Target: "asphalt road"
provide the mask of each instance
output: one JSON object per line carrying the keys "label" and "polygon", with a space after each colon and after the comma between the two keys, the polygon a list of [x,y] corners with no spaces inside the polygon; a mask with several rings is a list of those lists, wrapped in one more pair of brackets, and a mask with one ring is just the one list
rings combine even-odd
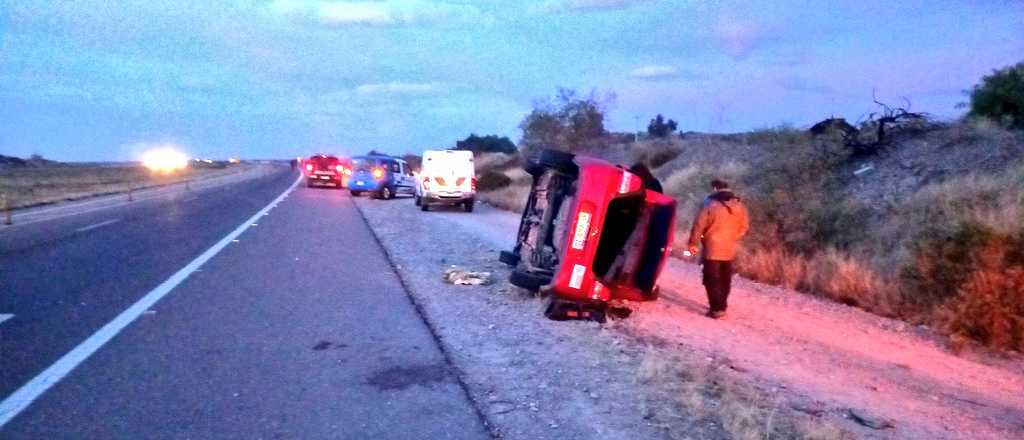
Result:
{"label": "asphalt road", "polygon": [[[429,330],[412,305],[385,256],[344,190],[298,188],[169,292],[0,429],[0,438],[485,438],[489,437]],[[295,181],[294,173],[283,171],[264,178],[174,198],[149,201],[0,229],[0,398],[7,399],[99,330],[268,205]]]}

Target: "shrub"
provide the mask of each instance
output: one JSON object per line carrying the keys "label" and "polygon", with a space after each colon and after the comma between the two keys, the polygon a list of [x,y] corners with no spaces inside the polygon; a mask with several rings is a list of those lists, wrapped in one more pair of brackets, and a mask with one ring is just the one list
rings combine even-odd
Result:
{"label": "shrub", "polygon": [[862,242],[870,235],[868,219],[875,215],[874,210],[863,202],[848,200],[829,199],[826,203],[814,206],[808,213],[814,241],[841,249],[847,250]]}
{"label": "shrub", "polygon": [[1024,267],[1019,265],[1008,269],[986,268],[973,273],[959,290],[959,296],[948,306],[946,330],[954,336],[978,340],[993,348],[1024,350]]}
{"label": "shrub", "polygon": [[780,247],[771,247],[767,248],[754,248],[747,251],[746,247],[737,260],[737,271],[742,275],[753,280],[794,289],[804,290],[807,263],[801,255],[787,253]]}
{"label": "shrub", "polygon": [[677,128],[677,122],[671,119],[665,120],[661,114],[658,114],[655,118],[651,120],[648,126],[647,131],[650,136],[658,138],[665,138],[672,134]]}
{"label": "shrub", "polygon": [[952,334],[976,339],[998,348],[1024,348],[1024,227],[1015,233],[1002,232],[973,221],[961,221],[947,231],[929,230],[922,232],[920,242],[914,246],[913,262],[904,269],[904,276],[915,295],[910,299],[923,307],[937,309],[939,318]]}
{"label": "shrub", "polygon": [[982,78],[981,83],[975,86],[970,93],[970,115],[986,117],[1006,123],[1008,126],[1019,129],[1024,128],[1024,62],[996,70],[991,74]]}
{"label": "shrub", "polygon": [[807,265],[805,286],[810,290],[844,304],[866,308],[884,314],[891,314],[897,307],[897,299],[885,294],[889,292],[875,273],[858,260],[835,249],[828,249],[816,254]]}
{"label": "shrub", "polygon": [[580,97],[575,90],[560,88],[555,99],[538,101],[531,112],[519,125],[524,134],[519,144],[527,155],[538,148],[555,148],[570,151],[575,151],[601,140],[607,135],[604,125],[605,106],[608,99],[599,99],[594,91],[585,97]]}
{"label": "shrub", "polygon": [[467,138],[456,142],[456,150],[469,150],[476,154],[487,153],[500,153],[511,154],[517,151],[516,147],[508,137],[500,137],[496,135],[478,136],[475,134],[470,134]]}
{"label": "shrub", "polygon": [[512,183],[512,179],[500,172],[492,171],[485,171],[478,176],[477,185],[477,189],[482,192],[492,191],[506,187]]}

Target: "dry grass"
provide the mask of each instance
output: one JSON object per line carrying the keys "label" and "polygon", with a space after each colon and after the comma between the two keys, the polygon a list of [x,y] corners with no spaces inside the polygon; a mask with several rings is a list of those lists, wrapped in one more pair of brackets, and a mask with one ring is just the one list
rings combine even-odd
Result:
{"label": "dry grass", "polygon": [[[854,438],[851,434],[826,418],[810,416],[794,410],[773,392],[758,389],[740,377],[725,364],[690,364],[675,356],[649,346],[641,358],[641,365],[636,377],[637,383],[650,391],[652,401],[649,406],[657,409],[658,421],[664,423],[670,432],[679,430],[700,437],[727,437],[737,439],[761,440],[771,438],[812,439],[835,439]],[[661,399],[669,401],[672,407],[665,408]]]}
{"label": "dry grass", "polygon": [[497,190],[486,192],[480,192],[477,196],[479,199],[499,208],[515,212],[521,212],[525,209],[525,205],[529,195],[530,187],[528,184],[514,183],[511,185]]}
{"label": "dry grass", "polygon": [[0,194],[5,194],[12,209],[21,208],[62,201],[79,199],[99,195],[118,193],[136,189],[162,185],[218,174],[232,173],[237,169],[189,169],[170,175],[157,175],[140,166],[129,167],[67,166],[15,168],[0,169]]}
{"label": "dry grass", "polygon": [[475,158],[475,167],[478,172],[487,170],[496,171],[504,171],[518,166],[519,162],[519,154],[489,153],[484,153]]}
{"label": "dry grass", "polygon": [[653,170],[661,167],[682,154],[684,150],[682,146],[670,139],[656,139],[654,140],[647,140],[635,146],[632,150],[632,157],[631,164],[639,162],[643,163]]}
{"label": "dry grass", "polygon": [[[1006,276],[1024,264],[1024,250],[999,250],[997,243],[1018,243],[1014,237],[1024,237],[1024,136],[980,119],[949,124],[939,124],[895,134],[896,143],[881,155],[869,159],[877,170],[854,178],[853,171],[866,162],[843,155],[800,129],[780,127],[733,135],[695,135],[608,146],[608,157],[647,161],[662,180],[666,193],[677,200],[677,241],[687,240],[693,217],[708,192],[710,179],[718,177],[731,182],[750,210],[753,223],[738,260],[738,271],[748,278],[816,294],[883,315],[932,324],[960,338],[972,338],[999,347],[1023,347],[1015,335],[1024,324],[1024,313],[1012,306],[1018,279]],[[514,184],[501,190],[481,194],[481,198],[506,209],[521,211],[527,195],[530,179],[510,156],[503,155],[479,160],[507,174]],[[985,261],[976,255],[981,248],[998,255]]]}

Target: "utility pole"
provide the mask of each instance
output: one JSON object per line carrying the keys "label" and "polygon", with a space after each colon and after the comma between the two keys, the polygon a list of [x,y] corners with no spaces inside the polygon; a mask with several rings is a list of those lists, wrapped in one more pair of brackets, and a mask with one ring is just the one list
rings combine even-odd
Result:
{"label": "utility pole", "polygon": [[634,139],[634,143],[638,143],[639,138],[640,124],[640,115],[636,114],[638,115],[635,115],[635,122]]}

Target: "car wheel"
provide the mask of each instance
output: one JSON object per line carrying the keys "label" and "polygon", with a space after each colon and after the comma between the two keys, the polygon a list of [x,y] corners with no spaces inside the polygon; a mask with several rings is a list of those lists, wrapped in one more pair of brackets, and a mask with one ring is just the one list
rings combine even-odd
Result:
{"label": "car wheel", "polygon": [[362,193],[362,191],[354,190],[350,190],[350,194],[355,197],[359,197]]}
{"label": "car wheel", "polygon": [[393,197],[393,193],[389,187],[385,186],[380,192],[380,198],[385,200],[389,200]]}
{"label": "car wheel", "polygon": [[311,180],[307,180],[306,184],[308,188],[312,188],[315,187],[314,182]]}
{"label": "car wheel", "polygon": [[517,269],[514,269],[510,275],[509,282],[518,287],[531,291],[536,292],[543,286],[550,282],[550,277],[539,275]]}
{"label": "car wheel", "polygon": [[418,196],[414,196],[414,202],[415,206],[421,206],[421,198]]}
{"label": "car wheel", "polygon": [[499,256],[499,261],[509,266],[514,267],[518,264],[520,260],[520,256],[516,253],[508,251],[500,251]]}
{"label": "car wheel", "polygon": [[474,200],[470,200],[465,202],[464,201],[463,207],[465,212],[472,212],[474,208],[474,204],[475,202]]}
{"label": "car wheel", "polygon": [[527,159],[524,169],[530,174],[536,176],[542,173],[546,169],[553,169],[565,174],[573,176],[578,175],[578,167],[574,161],[575,155],[562,151],[550,149],[543,149],[537,156]]}
{"label": "car wheel", "polygon": [[426,200],[422,200],[420,204],[420,207],[421,211],[425,211],[423,212],[429,211],[429,205]]}

